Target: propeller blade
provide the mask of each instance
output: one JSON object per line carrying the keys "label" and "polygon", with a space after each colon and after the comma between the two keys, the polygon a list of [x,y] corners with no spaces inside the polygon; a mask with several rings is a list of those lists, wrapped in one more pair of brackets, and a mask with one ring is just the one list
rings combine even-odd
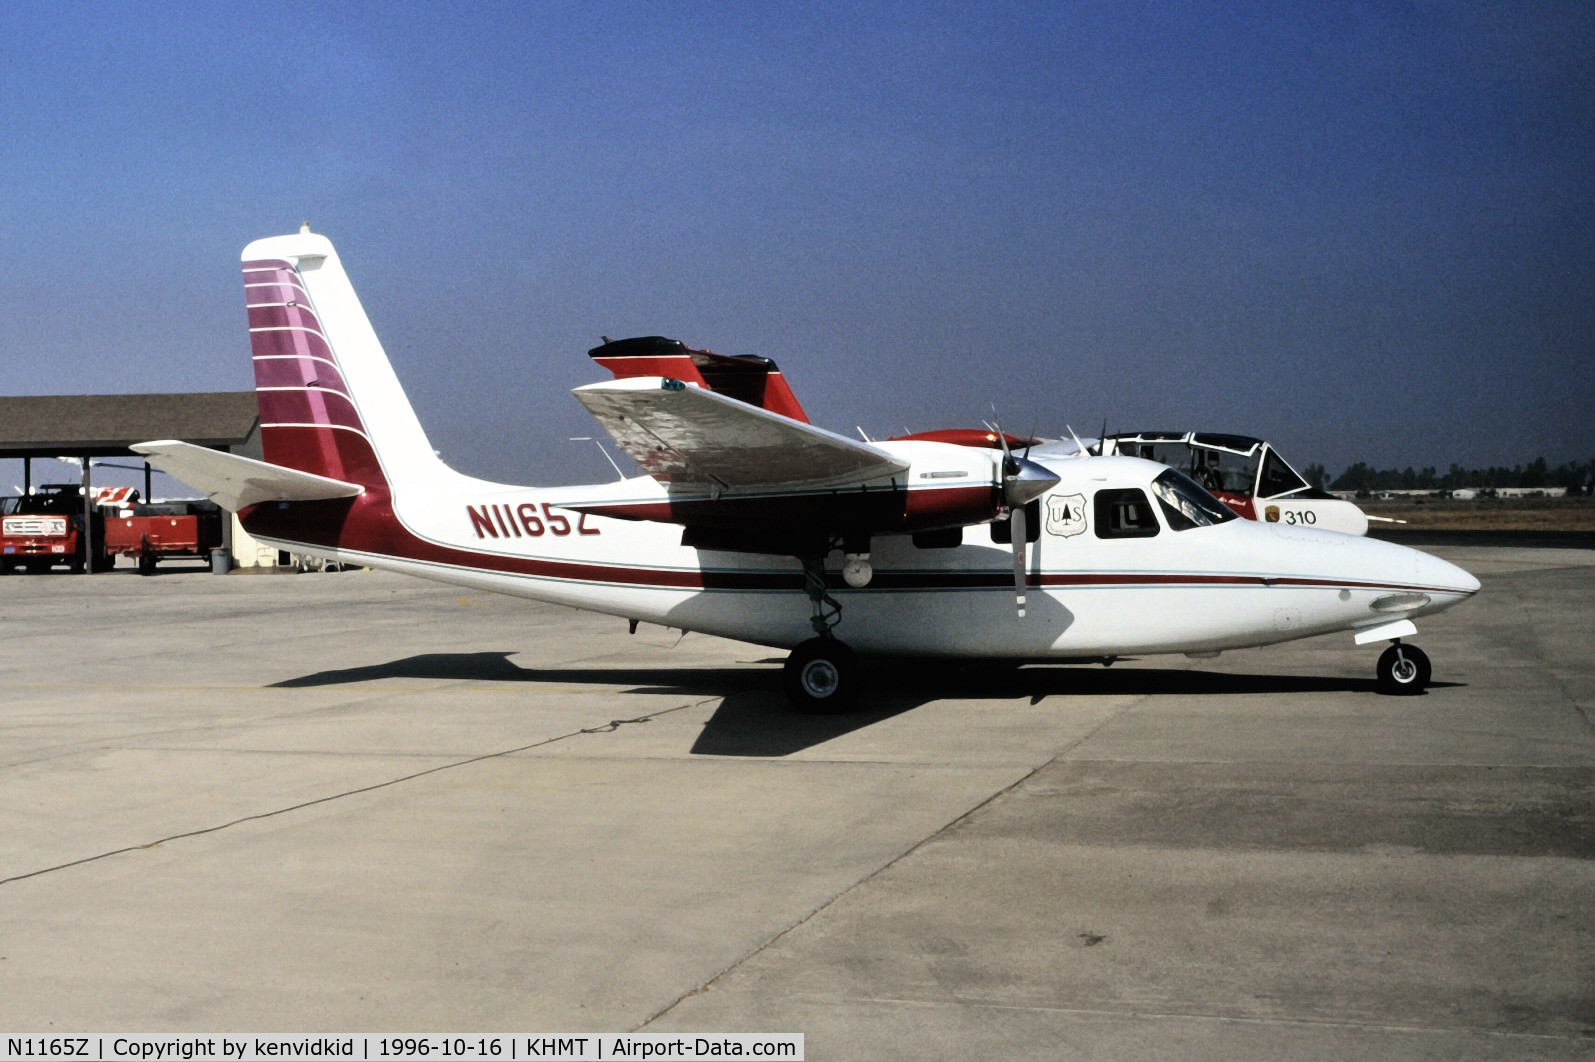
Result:
{"label": "propeller blade", "polygon": [[1010,529],[1013,551],[1016,601],[1018,617],[1023,618],[1026,614],[1026,571],[1025,554],[1027,533],[1026,522],[1026,509],[1023,504],[1013,508],[1010,518]]}
{"label": "propeller blade", "polygon": [[1018,474],[1019,466],[1013,455],[1008,443],[1006,434],[999,425],[995,425],[993,430],[997,436],[998,442],[1004,456],[1002,468],[1005,480]]}

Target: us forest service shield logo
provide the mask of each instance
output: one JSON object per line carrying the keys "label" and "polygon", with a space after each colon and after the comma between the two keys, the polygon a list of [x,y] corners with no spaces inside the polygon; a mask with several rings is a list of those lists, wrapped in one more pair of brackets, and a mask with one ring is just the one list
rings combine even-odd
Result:
{"label": "us forest service shield logo", "polygon": [[1045,529],[1050,536],[1069,537],[1081,534],[1087,529],[1086,507],[1083,493],[1064,496],[1053,496],[1048,499]]}

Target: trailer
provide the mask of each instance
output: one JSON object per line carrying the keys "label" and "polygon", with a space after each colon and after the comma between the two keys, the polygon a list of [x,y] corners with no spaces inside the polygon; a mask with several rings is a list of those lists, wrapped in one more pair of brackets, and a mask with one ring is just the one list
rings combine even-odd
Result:
{"label": "trailer", "polygon": [[103,539],[106,553],[112,558],[121,555],[133,556],[140,574],[153,574],[160,559],[175,557],[195,557],[209,562],[212,551],[222,546],[223,522],[220,508],[207,500],[148,505],[136,504],[105,515]]}

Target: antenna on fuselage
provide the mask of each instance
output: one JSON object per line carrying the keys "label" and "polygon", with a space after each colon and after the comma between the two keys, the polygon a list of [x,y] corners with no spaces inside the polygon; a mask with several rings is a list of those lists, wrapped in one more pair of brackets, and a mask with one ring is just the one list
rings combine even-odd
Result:
{"label": "antenna on fuselage", "polygon": [[625,475],[604,446],[601,440],[594,437],[586,436],[588,437],[571,437],[569,441],[593,441],[600,451],[615,470],[620,480],[625,480]]}
{"label": "antenna on fuselage", "polygon": [[1107,422],[1106,416],[1104,418],[1097,446],[1097,452],[1094,456],[1103,456],[1106,454]]}
{"label": "antenna on fuselage", "polygon": [[1070,426],[1066,424],[1066,428],[1077,447],[1076,458],[1083,459],[1093,455]]}

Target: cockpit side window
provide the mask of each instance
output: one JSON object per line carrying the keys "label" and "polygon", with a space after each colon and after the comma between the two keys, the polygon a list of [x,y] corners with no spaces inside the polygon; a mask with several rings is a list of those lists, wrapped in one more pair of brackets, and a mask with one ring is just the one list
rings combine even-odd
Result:
{"label": "cockpit side window", "polygon": [[1136,488],[1098,490],[1094,498],[1094,509],[1096,533],[1099,538],[1122,538],[1149,537],[1157,535],[1160,529],[1150,504],[1144,492]]}
{"label": "cockpit side window", "polygon": [[1171,529],[1177,531],[1217,524],[1238,518],[1236,513],[1182,472],[1171,469],[1154,478],[1152,489]]}
{"label": "cockpit side window", "polygon": [[1307,483],[1274,451],[1270,448],[1267,454],[1259,484],[1259,497],[1274,497],[1290,493],[1307,487]]}

